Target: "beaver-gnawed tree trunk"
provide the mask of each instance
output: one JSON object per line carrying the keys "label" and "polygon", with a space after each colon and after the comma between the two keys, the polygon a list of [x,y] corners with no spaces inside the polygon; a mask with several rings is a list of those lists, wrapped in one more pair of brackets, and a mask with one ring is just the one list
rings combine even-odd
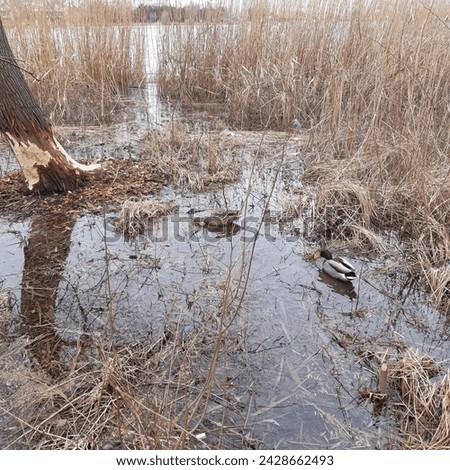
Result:
{"label": "beaver-gnawed tree trunk", "polygon": [[59,192],[73,189],[86,179],[87,175],[100,170],[101,165],[82,165],[71,158],[53,135],[50,123],[46,119],[43,112],[33,95],[14,57],[11,49],[0,17],[0,132],[6,135],[8,141],[21,167],[30,190],[34,192]]}

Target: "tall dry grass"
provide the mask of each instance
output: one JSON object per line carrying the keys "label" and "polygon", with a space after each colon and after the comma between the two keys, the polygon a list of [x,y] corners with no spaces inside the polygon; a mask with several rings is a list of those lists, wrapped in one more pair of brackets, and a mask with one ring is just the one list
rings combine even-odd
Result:
{"label": "tall dry grass", "polygon": [[450,288],[447,272],[450,247],[448,232],[450,221],[449,101],[450,89],[450,4],[442,0],[423,0],[336,2],[329,0],[313,0],[302,6],[295,2],[274,3],[257,0],[246,6],[246,13],[231,23],[181,26],[169,29],[163,43],[160,82],[162,92],[185,104],[200,101],[221,104],[222,117],[237,128],[288,129],[295,118],[310,135],[310,147],[305,163],[305,177],[316,184],[316,208],[318,236],[333,236],[366,250],[376,249],[372,232],[384,233],[394,230],[412,251],[405,263],[414,275],[418,274],[428,283],[437,303],[449,307]]}
{"label": "tall dry grass", "polygon": [[72,2],[36,2],[31,6],[18,0],[8,0],[3,11],[3,19],[10,43],[20,66],[29,72],[26,77],[34,93],[53,123],[88,123],[105,122],[113,118],[119,104],[118,97],[128,90],[129,85],[142,83],[145,78],[143,29],[132,28],[133,5],[125,0],[110,2],[103,0]]}
{"label": "tall dry grass", "polygon": [[450,410],[448,398],[450,391],[450,372],[443,373],[441,365],[428,356],[421,357],[413,351],[405,350],[402,359],[391,366],[389,373],[389,395],[390,415],[399,423],[399,442],[402,449],[448,450],[450,446],[450,436],[449,432],[450,420]]}

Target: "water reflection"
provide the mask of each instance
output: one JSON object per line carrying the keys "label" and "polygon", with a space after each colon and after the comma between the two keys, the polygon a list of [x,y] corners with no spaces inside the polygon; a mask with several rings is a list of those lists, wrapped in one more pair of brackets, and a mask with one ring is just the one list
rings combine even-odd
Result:
{"label": "water reflection", "polygon": [[62,368],[60,360],[61,340],[56,330],[56,322],[57,308],[56,301],[58,288],[71,245],[71,235],[76,219],[75,214],[56,208],[54,211],[33,216],[28,241],[24,249],[24,260],[21,295],[21,313],[23,320],[23,333],[30,338],[29,351],[32,358],[38,362],[40,366],[54,377],[61,376]]}
{"label": "water reflection", "polygon": [[[399,298],[404,282],[395,282],[378,274],[375,264],[368,263],[360,281],[346,284],[328,276],[300,255],[300,243],[277,232],[276,223],[270,225],[270,236],[254,237],[244,253],[246,243],[242,235],[248,229],[240,218],[242,229],[233,239],[213,238],[213,233],[202,227],[194,240],[191,235],[194,223],[189,211],[192,206],[217,210],[225,205],[214,192],[194,195],[169,194],[179,203],[179,217],[175,220],[168,218],[160,221],[159,228],[131,242],[114,233],[112,223],[99,216],[84,216],[75,221],[74,215],[56,212],[33,216],[24,253],[21,305],[24,332],[32,341],[28,352],[40,367],[56,378],[65,374],[67,360],[85,337],[96,338],[104,331],[106,306],[111,297],[114,301],[114,328],[120,344],[148,344],[169,323],[178,325],[183,338],[198,334],[200,326],[208,327],[208,338],[212,338],[216,327],[218,306],[223,298],[224,279],[240,276],[241,254],[248,262],[253,251],[246,294],[235,321],[239,349],[229,351],[230,369],[224,368],[224,375],[234,378],[229,394],[239,396],[239,403],[250,403],[252,412],[234,416],[238,427],[244,417],[250,436],[264,436],[263,446],[269,448],[321,448],[330,444],[338,448],[373,447],[374,429],[369,427],[374,419],[367,411],[367,405],[356,406],[357,391],[370,380],[366,365],[355,361],[356,353],[365,352],[369,343],[374,351],[391,347],[400,333],[405,343],[413,344],[442,357],[448,353],[443,336],[443,322],[434,310],[429,309],[409,292],[407,301]],[[227,206],[238,207],[241,196],[230,187],[227,191]],[[0,232],[0,260],[11,249]],[[331,422],[350,431],[346,438],[335,434]],[[195,358],[204,370],[207,354],[203,352]],[[348,422],[336,422],[334,416],[340,412],[347,414]],[[104,293],[107,273],[110,277],[110,298]],[[255,200],[267,188],[256,183]],[[108,272],[105,267],[104,240],[108,246]],[[365,310],[365,315],[346,315],[357,310]],[[18,259],[23,248],[13,245]],[[364,431],[362,437],[355,433],[355,429]]]}
{"label": "water reflection", "polygon": [[352,300],[357,298],[357,295],[354,286],[351,282],[343,282],[336,279],[321,270],[319,273],[319,277],[320,281],[326,284],[330,287],[332,291],[336,293],[347,297]]}

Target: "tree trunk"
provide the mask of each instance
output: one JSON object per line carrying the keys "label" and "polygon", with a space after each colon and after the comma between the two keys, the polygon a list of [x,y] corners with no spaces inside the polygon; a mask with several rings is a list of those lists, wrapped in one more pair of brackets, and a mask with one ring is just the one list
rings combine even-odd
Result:
{"label": "tree trunk", "polygon": [[6,135],[8,141],[21,167],[30,190],[34,192],[58,192],[72,190],[85,181],[88,174],[100,171],[101,165],[84,165],[77,162],[70,157],[53,135],[50,123],[46,119],[42,110],[33,95],[13,55],[0,18],[0,132]]}

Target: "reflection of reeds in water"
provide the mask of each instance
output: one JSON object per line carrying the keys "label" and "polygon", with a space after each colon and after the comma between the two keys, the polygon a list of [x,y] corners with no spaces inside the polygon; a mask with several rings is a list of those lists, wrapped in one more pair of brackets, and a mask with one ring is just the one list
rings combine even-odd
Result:
{"label": "reflection of reeds in water", "polygon": [[144,37],[141,29],[132,29],[132,10],[130,4],[122,2],[89,1],[85,0],[58,10],[56,6],[52,11],[49,2],[30,12],[28,2],[11,1],[4,21],[10,43],[20,66],[33,74],[39,81],[26,74],[33,91],[53,123],[69,122],[74,123],[85,123],[110,121],[117,111],[119,94],[124,92],[130,84],[140,84],[145,78],[143,41]]}
{"label": "reflection of reeds in water", "polygon": [[[115,279],[116,258],[112,255],[104,237],[104,264],[91,272],[95,301],[77,284],[68,280],[67,291],[56,293],[56,287],[64,273],[62,269],[68,250],[60,248],[56,240],[39,246],[44,239],[45,231],[35,233],[29,238],[35,241],[27,250],[42,262],[37,266],[27,262],[27,273],[23,296],[31,294],[34,286],[45,284],[47,296],[35,291],[32,304],[33,316],[29,315],[26,335],[8,344],[1,339],[0,379],[8,391],[8,403],[0,402],[0,416],[5,424],[0,431],[0,441],[4,448],[65,449],[156,449],[249,447],[249,439],[241,431],[245,407],[237,384],[235,352],[240,351],[241,328],[236,327],[242,311],[248,263],[253,255],[245,251],[228,265],[208,273],[185,301],[180,285],[163,287],[158,278],[152,279],[145,275],[139,288],[154,283],[157,299],[143,299],[140,308],[146,310],[148,331],[135,340],[120,340],[128,326],[117,322],[116,317],[123,306],[117,302],[131,278],[142,275],[142,271],[125,273],[119,280]],[[161,207],[148,201],[129,201],[124,210],[123,223],[131,225],[133,230],[141,230],[141,221],[161,212]],[[71,314],[63,308],[71,309],[75,303],[75,328],[59,328],[59,322]],[[59,225],[55,235],[64,236],[64,248],[69,247],[71,226],[63,233]],[[154,319],[154,308],[165,310],[164,318]],[[171,287],[175,293],[173,298],[165,298],[165,293]],[[50,314],[38,316],[41,307],[50,310]],[[177,264],[176,268],[190,276],[191,272]],[[38,325],[41,335],[31,336]],[[39,318],[44,318],[44,325],[39,324]],[[205,264],[210,263],[205,252]],[[40,256],[46,249],[47,257]],[[14,427],[14,432],[3,432]],[[58,374],[53,373],[56,364]]]}
{"label": "reflection of reeds in water", "polygon": [[[73,290],[73,301],[79,303],[75,330],[61,331],[57,323],[69,313],[59,310],[58,315],[47,315],[40,331],[43,335],[34,337],[13,334],[14,341],[0,336],[0,379],[8,393],[8,401],[0,402],[0,414],[3,424],[0,439],[3,448],[64,449],[149,449],[222,448],[234,442],[233,447],[246,448],[248,444],[238,425],[227,430],[223,425],[233,416],[237,422],[242,422],[242,397],[233,389],[230,377],[235,377],[235,370],[230,371],[228,360],[238,348],[234,323],[241,308],[240,267],[229,266],[218,273],[221,283],[215,288],[206,275],[200,292],[193,291],[198,298],[185,303],[179,301],[180,286],[173,286],[177,293],[166,305],[166,319],[160,324],[153,323],[153,301],[143,302],[142,308],[147,308],[148,323],[156,326],[138,339],[124,342],[117,338],[127,329],[127,325],[112,325],[118,309],[116,300],[121,294],[122,285],[116,290],[112,269],[96,270],[95,283],[102,279],[99,293],[108,290],[102,312],[93,316],[100,327],[96,334],[89,319],[91,305],[74,284],[65,292],[59,292],[59,296],[68,297]],[[32,309],[39,310],[41,297],[46,307],[53,300],[52,314],[56,311],[56,293],[53,285],[48,297],[36,292]],[[59,279],[53,264],[41,263],[38,268],[56,283]],[[189,311],[195,302],[195,310],[201,305],[200,321],[193,321],[194,312]],[[40,325],[36,313],[28,326],[30,330]],[[53,364],[47,363],[40,352],[44,347]],[[47,250],[50,254],[59,247],[48,244]],[[57,361],[58,375],[49,373]],[[165,290],[156,280],[155,290]],[[115,261],[112,257],[106,264],[113,267]],[[32,279],[33,270],[29,269],[28,280]],[[111,276],[111,283],[105,283],[106,276]],[[64,262],[58,257],[58,268]],[[151,281],[145,277],[143,284]]]}

